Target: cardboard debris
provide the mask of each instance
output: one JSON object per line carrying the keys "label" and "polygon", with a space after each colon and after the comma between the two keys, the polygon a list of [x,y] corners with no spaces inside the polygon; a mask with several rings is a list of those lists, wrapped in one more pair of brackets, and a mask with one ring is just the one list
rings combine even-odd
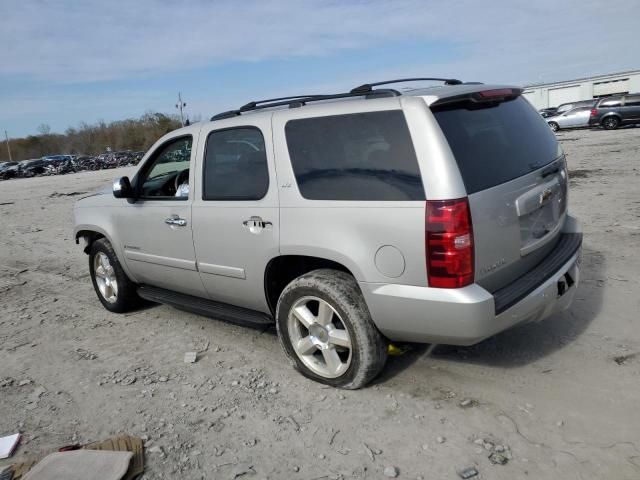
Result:
{"label": "cardboard debris", "polygon": [[95,450],[124,451],[132,452],[133,454],[129,467],[123,480],[131,480],[144,472],[144,444],[141,438],[126,435],[109,438],[111,439],[86,445],[84,449]]}
{"label": "cardboard debris", "polygon": [[20,432],[15,434],[3,437],[0,437],[0,459],[8,458],[12,455],[16,448],[19,442],[21,436]]}
{"label": "cardboard debris", "polygon": [[[121,480],[132,480],[136,477],[144,472],[144,444],[141,438],[126,435],[118,436],[102,441],[89,444],[82,448],[86,450],[101,450],[110,451],[131,452],[133,456],[130,461],[128,468]],[[13,480],[28,480],[27,473],[42,459],[38,459],[22,463],[15,464],[11,466],[13,473]]]}
{"label": "cardboard debris", "polygon": [[76,450],[65,452],[56,452],[48,455],[34,466],[25,476],[25,480],[121,480],[126,473],[133,455],[131,452],[115,451]]}

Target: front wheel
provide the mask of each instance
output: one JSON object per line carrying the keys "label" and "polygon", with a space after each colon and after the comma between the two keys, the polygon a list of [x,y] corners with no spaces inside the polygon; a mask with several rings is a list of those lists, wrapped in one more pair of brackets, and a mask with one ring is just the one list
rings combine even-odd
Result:
{"label": "front wheel", "polygon": [[557,132],[559,129],[559,125],[555,122],[549,122],[549,125],[551,129],[553,132]]}
{"label": "front wheel", "polygon": [[311,271],[292,281],[284,290],[279,299],[276,312],[277,326],[280,342],[287,356],[295,368],[309,378],[331,386],[348,389],[357,389],[363,387],[377,376],[385,365],[387,353],[387,341],[374,325],[363,297],[354,278],[345,272],[327,269]]}
{"label": "front wheel", "polygon": [[111,244],[107,239],[103,238],[92,243],[89,255],[89,265],[92,282],[97,295],[101,303],[107,310],[117,313],[123,313],[134,309],[140,305],[140,299],[136,292],[136,286],[127,276],[119,262]]}
{"label": "front wheel", "polygon": [[606,117],[602,122],[604,128],[608,130],[612,130],[617,128],[618,127],[620,122],[618,118],[616,117]]}

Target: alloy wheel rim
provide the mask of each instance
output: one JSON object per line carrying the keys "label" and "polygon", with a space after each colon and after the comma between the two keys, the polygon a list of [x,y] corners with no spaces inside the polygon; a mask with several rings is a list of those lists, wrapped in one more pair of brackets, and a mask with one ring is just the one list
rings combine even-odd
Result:
{"label": "alloy wheel rim", "polygon": [[307,296],[296,301],[290,310],[288,317],[288,330],[291,343],[296,354],[303,364],[316,374],[326,378],[336,378],[344,374],[350,366],[352,358],[352,345],[349,333],[339,314],[329,303],[319,297]]}
{"label": "alloy wheel rim", "polygon": [[102,252],[98,252],[94,258],[94,271],[96,283],[101,296],[109,303],[115,303],[117,300],[118,290],[118,286],[115,271],[108,258],[107,255]]}

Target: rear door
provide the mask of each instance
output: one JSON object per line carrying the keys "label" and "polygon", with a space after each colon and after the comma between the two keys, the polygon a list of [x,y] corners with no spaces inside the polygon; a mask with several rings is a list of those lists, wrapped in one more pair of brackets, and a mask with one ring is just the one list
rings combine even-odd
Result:
{"label": "rear door", "polygon": [[567,127],[571,127],[573,128],[585,126],[588,124],[591,109],[587,107],[580,107],[572,110],[566,113],[567,119]]}
{"label": "rear door", "polygon": [[546,123],[521,96],[514,99],[480,104],[471,102],[446,105],[432,109],[457,161],[468,195],[472,216],[474,235],[476,282],[492,291],[506,285],[532,268],[553,249],[565,220],[567,204],[567,180],[565,163],[557,142]]}
{"label": "rear door", "polygon": [[192,209],[194,243],[196,252],[198,269],[208,295],[214,300],[264,312],[269,312],[264,291],[264,273],[268,262],[278,255],[279,239],[279,223],[278,196],[273,157],[273,150],[270,132],[270,116],[265,115],[252,119],[252,125],[238,125],[225,128],[211,127],[202,131],[198,158],[202,158],[202,171],[198,174],[197,189]]}

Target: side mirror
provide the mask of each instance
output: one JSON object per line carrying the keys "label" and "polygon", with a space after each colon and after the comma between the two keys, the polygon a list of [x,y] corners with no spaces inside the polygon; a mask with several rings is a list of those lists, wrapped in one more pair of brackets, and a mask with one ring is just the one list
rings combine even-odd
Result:
{"label": "side mirror", "polygon": [[134,198],[134,193],[129,178],[126,176],[116,179],[113,183],[113,194],[115,198]]}

